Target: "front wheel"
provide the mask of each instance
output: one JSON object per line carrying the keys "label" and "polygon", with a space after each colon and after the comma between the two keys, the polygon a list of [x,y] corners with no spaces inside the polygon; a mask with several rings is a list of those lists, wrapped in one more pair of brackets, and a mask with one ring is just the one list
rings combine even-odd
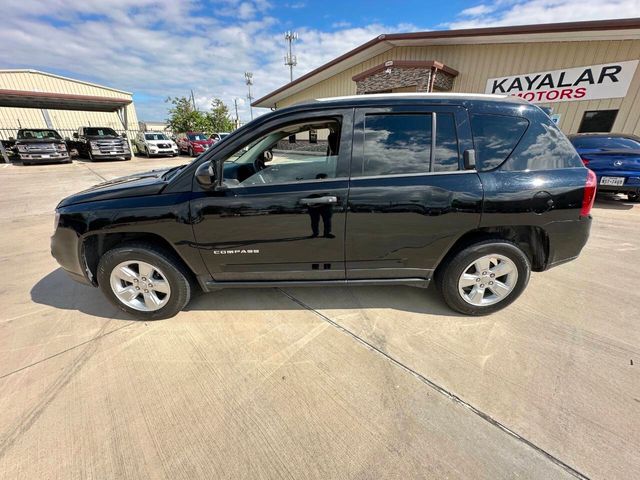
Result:
{"label": "front wheel", "polygon": [[512,303],[524,291],[529,279],[531,268],[529,259],[518,246],[505,240],[486,240],[470,246],[459,252],[444,265],[438,277],[438,285],[445,301],[453,310],[469,315],[486,315],[502,309]]}
{"label": "front wheel", "polygon": [[153,244],[137,243],[114,248],[103,255],[99,262],[97,276],[100,289],[114,305],[137,318],[145,320],[155,320],[174,316],[188,304],[191,296],[191,286],[188,272],[174,255]]}
{"label": "front wheel", "polygon": [[636,203],[640,202],[640,193],[628,193],[627,196],[629,201],[632,202]]}

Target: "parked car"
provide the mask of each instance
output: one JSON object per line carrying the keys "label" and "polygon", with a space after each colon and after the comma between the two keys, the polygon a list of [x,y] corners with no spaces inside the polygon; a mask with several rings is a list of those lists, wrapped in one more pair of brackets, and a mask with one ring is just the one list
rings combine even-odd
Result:
{"label": "parked car", "polygon": [[605,133],[586,133],[573,135],[569,137],[574,146],[577,150],[585,166],[594,171],[597,177],[599,192],[616,193],[622,193],[627,195],[629,200],[633,202],[640,202],[640,137],[632,135]]}
{"label": "parked car", "polygon": [[215,142],[209,138],[206,134],[199,132],[186,132],[178,135],[176,144],[177,143],[180,153],[186,153],[190,156],[200,155],[212,146]]}
{"label": "parked car", "polygon": [[119,136],[113,128],[103,127],[94,127],[82,126],[73,135],[73,139],[69,140],[67,144],[69,150],[75,149],[81,157],[87,158],[92,161],[99,160],[107,160],[112,159],[127,160],[131,160],[131,151],[125,134]]}
{"label": "parked car", "polygon": [[[475,95],[420,94],[401,96],[380,94],[328,99],[280,109],[250,122],[188,165],[144,173],[107,182],[63,199],[56,209],[57,219],[51,247],[53,256],[73,278],[100,289],[115,305],[141,319],[170,317],[186,306],[195,288],[210,291],[226,287],[387,285],[426,286],[435,281],[449,307],[468,315],[490,314],[512,303],[525,290],[531,271],[543,271],[577,257],[588,239],[596,182],[595,175],[584,166],[572,145],[540,108],[516,97]],[[296,136],[316,141],[304,146],[314,151],[288,151]]]}
{"label": "parked car", "polygon": [[213,143],[216,143],[226,138],[230,135],[230,133],[222,132],[219,132],[211,134],[209,138],[215,142]]}
{"label": "parked car", "polygon": [[14,158],[26,165],[34,163],[47,163],[52,162],[67,163],[71,162],[70,156],[67,149],[66,143],[56,130],[50,129],[19,129],[15,141],[11,138],[8,146],[12,149]]}
{"label": "parked car", "polygon": [[139,153],[146,154],[147,157],[156,156],[178,156],[178,148],[176,143],[168,138],[164,133],[148,131],[146,132],[139,132],[136,136],[134,142]]}

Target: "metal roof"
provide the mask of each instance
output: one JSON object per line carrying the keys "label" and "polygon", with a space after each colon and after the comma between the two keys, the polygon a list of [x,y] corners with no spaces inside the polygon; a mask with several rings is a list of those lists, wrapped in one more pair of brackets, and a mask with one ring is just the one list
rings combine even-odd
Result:
{"label": "metal roof", "polygon": [[50,77],[81,84],[125,94],[128,95],[132,95],[132,93],[130,92],[106,86],[85,81],[63,76],[47,72],[45,72],[33,69],[0,69],[0,73],[23,73],[36,74]]}
{"label": "metal roof", "polygon": [[97,96],[79,95],[55,93],[0,89],[0,107],[31,108],[85,111],[114,112],[132,103],[131,98],[120,98]]}

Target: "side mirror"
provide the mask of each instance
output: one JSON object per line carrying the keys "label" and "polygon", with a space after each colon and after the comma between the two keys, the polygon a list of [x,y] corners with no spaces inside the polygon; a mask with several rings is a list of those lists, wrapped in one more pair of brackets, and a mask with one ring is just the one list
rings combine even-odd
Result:
{"label": "side mirror", "polygon": [[205,189],[211,189],[215,187],[216,181],[216,170],[215,166],[213,162],[205,162],[198,167],[195,174],[196,180],[201,187]]}
{"label": "side mirror", "polygon": [[467,170],[472,170],[476,169],[476,161],[475,150],[473,149],[468,149],[463,152],[464,169]]}
{"label": "side mirror", "polygon": [[124,134],[121,134],[121,137],[126,139],[127,137],[126,133],[122,133]]}
{"label": "side mirror", "polygon": [[79,137],[78,133],[76,132],[73,133],[73,138],[78,139]]}

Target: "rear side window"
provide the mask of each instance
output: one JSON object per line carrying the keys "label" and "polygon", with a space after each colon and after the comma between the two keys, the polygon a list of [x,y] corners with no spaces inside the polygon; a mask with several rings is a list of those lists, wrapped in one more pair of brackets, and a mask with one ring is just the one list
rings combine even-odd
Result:
{"label": "rear side window", "polygon": [[512,152],[522,137],[529,124],[527,120],[521,117],[486,114],[471,114],[471,124],[476,152],[476,159],[478,166],[478,170],[488,170],[499,166]]}
{"label": "rear side window", "polygon": [[448,113],[430,113],[412,114],[369,114],[365,116],[363,153],[362,166],[355,166],[352,176],[402,175],[454,171],[459,170],[459,148],[454,114]]}
{"label": "rear side window", "polygon": [[438,113],[436,116],[436,145],[434,155],[432,171],[437,172],[450,171],[454,171],[458,170],[459,164],[459,156],[458,143],[454,115],[447,113]]}

